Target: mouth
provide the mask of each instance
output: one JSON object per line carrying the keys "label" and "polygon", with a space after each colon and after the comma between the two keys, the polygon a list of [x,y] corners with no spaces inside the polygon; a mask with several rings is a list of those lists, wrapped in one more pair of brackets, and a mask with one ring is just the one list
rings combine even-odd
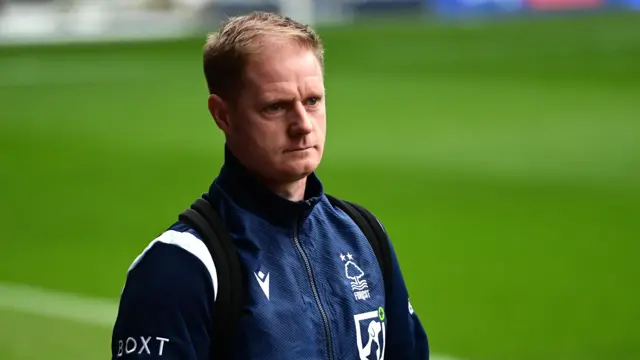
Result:
{"label": "mouth", "polygon": [[308,150],[314,148],[314,146],[308,146],[304,147],[298,147],[287,149],[286,148],[285,153],[292,152],[300,152]]}

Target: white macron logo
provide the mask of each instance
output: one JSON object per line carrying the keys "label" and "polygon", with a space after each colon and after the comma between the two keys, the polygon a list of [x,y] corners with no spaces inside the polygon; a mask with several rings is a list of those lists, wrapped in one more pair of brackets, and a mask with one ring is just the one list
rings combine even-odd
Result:
{"label": "white macron logo", "polygon": [[269,284],[269,273],[267,272],[266,274],[261,271],[259,271],[254,273],[255,276],[261,288],[268,300],[270,299]]}

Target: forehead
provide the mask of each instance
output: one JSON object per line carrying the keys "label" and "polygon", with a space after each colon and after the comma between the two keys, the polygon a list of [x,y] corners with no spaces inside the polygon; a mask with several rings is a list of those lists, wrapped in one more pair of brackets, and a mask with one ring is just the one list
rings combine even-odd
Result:
{"label": "forehead", "polygon": [[264,44],[262,51],[250,57],[247,63],[244,74],[245,86],[260,93],[269,92],[284,92],[290,90],[324,91],[324,84],[322,67],[313,50],[302,47],[296,44],[272,42],[274,43]]}

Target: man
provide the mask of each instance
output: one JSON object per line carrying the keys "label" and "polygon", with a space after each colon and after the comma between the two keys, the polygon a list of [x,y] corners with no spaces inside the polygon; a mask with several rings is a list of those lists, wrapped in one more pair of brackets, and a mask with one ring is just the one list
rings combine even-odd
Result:
{"label": "man", "polygon": [[329,202],[315,171],[322,157],[326,135],[325,95],[323,76],[323,46],[317,34],[308,27],[278,15],[257,12],[229,20],[208,40],[204,50],[204,70],[210,94],[208,104],[211,115],[226,137],[224,166],[208,191],[208,197],[223,220],[246,274],[246,297],[238,327],[231,344],[217,344],[211,331],[218,288],[216,265],[200,234],[182,222],[177,222],[150,244],[135,260],[129,269],[112,338],[112,359],[204,360],[212,358],[215,346],[230,345],[235,359],[428,359],[428,342],[420,321],[413,311],[395,254],[392,254],[392,291],[386,296],[380,265],[366,237],[350,217]]}

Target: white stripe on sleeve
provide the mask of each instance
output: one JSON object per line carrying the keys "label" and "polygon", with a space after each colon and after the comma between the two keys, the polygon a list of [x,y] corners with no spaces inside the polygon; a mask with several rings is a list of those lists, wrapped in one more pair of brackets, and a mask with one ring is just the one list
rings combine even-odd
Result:
{"label": "white stripe on sleeve", "polygon": [[200,260],[206,267],[211,277],[214,290],[214,301],[217,299],[218,287],[217,271],[211,255],[204,242],[199,239],[189,232],[180,232],[173,230],[168,230],[157,238],[153,240],[133,262],[127,271],[129,272],[134,269],[148,251],[156,244],[160,242],[163,243],[176,246],[190,253]]}

